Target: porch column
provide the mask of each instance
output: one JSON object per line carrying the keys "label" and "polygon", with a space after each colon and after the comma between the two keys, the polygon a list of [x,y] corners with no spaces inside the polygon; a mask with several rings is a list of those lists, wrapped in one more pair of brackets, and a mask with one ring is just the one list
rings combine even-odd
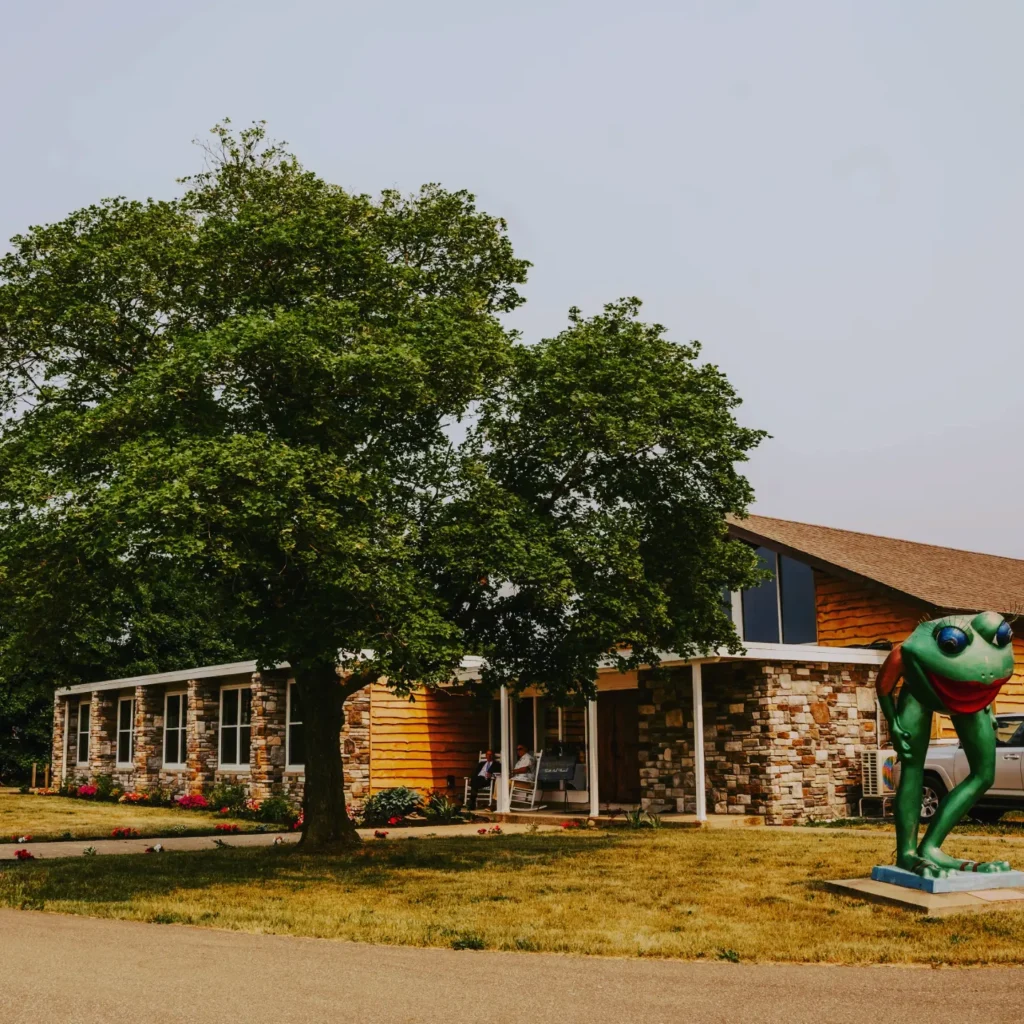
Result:
{"label": "porch column", "polygon": [[597,699],[588,700],[587,709],[587,757],[588,777],[589,817],[598,817],[600,812],[597,741],[597,727],[598,723],[597,708]]}
{"label": "porch column", "polygon": [[67,772],[67,758],[69,737],[70,707],[70,699],[58,693],[55,694],[54,705],[52,747],[51,759],[52,773],[52,783],[55,787],[58,782],[64,782]]}
{"label": "porch column", "polygon": [[692,679],[695,791],[696,816],[699,823],[707,820],[706,808],[706,791],[704,741],[702,683],[702,662],[694,662],[691,667]]}
{"label": "porch column", "polygon": [[499,778],[498,796],[496,804],[499,813],[505,813],[509,811],[510,796],[511,774],[513,764],[511,747],[509,701],[508,692],[506,686],[502,685],[500,689],[500,738],[502,769]]}

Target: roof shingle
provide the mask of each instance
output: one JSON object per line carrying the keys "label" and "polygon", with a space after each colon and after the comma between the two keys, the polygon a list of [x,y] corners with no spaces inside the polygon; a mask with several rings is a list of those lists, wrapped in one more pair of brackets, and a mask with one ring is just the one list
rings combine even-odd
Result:
{"label": "roof shingle", "polygon": [[1014,614],[1024,612],[1024,560],[971,552],[845,530],[749,514],[745,519],[728,516],[731,534],[743,539],[763,542],[769,547],[782,547],[926,602],[943,610],[991,610]]}

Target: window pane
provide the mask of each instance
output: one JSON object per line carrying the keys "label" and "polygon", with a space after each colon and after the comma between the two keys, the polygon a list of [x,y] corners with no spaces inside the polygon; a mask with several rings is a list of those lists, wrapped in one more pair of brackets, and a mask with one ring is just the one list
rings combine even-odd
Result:
{"label": "window pane", "polygon": [[744,590],[742,595],[743,615],[743,639],[752,642],[779,642],[778,593],[776,580],[777,572],[777,561],[775,553],[761,546],[757,550],[760,568],[771,570],[773,577],[754,588]]}
{"label": "window pane", "polygon": [[302,708],[297,685],[291,684],[289,688],[290,700],[290,706],[289,711],[291,722],[300,723],[304,720],[302,710]]}
{"label": "window pane", "polygon": [[240,691],[236,689],[222,691],[222,724],[226,726],[233,726],[238,724],[238,711],[239,695]]}
{"label": "window pane", "polygon": [[180,713],[181,699],[180,695],[174,695],[167,698],[167,710],[166,715],[165,728],[169,730],[175,730],[179,728],[181,718]]}
{"label": "window pane", "polygon": [[131,759],[131,747],[130,742],[131,736],[129,732],[120,731],[118,737],[118,752],[117,759],[119,763],[128,763]]}
{"label": "window pane", "polygon": [[82,732],[79,737],[77,761],[81,763],[86,763],[88,760],[89,737],[87,732]]}
{"label": "window pane", "polygon": [[782,604],[783,642],[795,644],[816,643],[816,620],[815,591],[813,569],[808,565],[784,555],[780,557],[779,582]]}
{"label": "window pane", "polygon": [[185,728],[182,728],[179,732],[179,750],[178,763],[183,764],[187,764],[187,732]]}
{"label": "window pane", "polygon": [[238,762],[240,765],[249,764],[251,756],[251,730],[247,725],[240,729],[239,753]]}
{"label": "window pane", "polygon": [[288,764],[294,766],[304,766],[305,762],[304,747],[304,733],[303,726],[298,723],[292,723],[289,728],[289,739]]}
{"label": "window pane", "polygon": [[123,700],[119,702],[120,730],[130,730],[133,716],[133,701]]}
{"label": "window pane", "polygon": [[221,764],[237,764],[237,727],[223,726],[221,733]]}
{"label": "window pane", "polygon": [[170,764],[177,763],[178,739],[178,732],[170,730],[165,728],[164,739],[164,762]]}
{"label": "window pane", "polygon": [[251,689],[244,689],[239,691],[241,699],[241,725],[249,725],[251,721]]}

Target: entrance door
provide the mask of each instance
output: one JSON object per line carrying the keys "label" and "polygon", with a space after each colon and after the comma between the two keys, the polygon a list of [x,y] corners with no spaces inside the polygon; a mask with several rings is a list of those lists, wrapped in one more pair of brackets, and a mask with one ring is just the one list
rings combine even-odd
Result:
{"label": "entrance door", "polygon": [[598,694],[597,729],[599,796],[602,803],[640,803],[640,792],[638,726],[638,708],[639,690],[624,690],[604,691]]}

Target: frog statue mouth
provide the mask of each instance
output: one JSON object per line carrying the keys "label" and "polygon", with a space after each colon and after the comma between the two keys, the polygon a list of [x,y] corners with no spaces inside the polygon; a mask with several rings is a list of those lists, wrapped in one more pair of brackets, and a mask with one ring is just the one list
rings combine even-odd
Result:
{"label": "frog statue mouth", "polygon": [[956,681],[927,670],[928,680],[946,708],[953,714],[970,714],[982,710],[995,700],[1001,688],[1011,677],[1010,675],[987,683],[976,681]]}

